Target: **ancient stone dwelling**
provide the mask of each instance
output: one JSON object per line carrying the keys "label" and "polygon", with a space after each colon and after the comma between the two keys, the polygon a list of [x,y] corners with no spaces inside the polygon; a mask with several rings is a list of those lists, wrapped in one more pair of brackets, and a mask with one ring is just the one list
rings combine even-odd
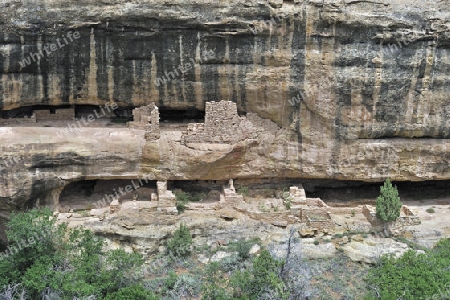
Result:
{"label": "ancient stone dwelling", "polygon": [[144,130],[146,131],[145,138],[148,140],[159,139],[160,128],[159,125],[159,113],[158,108],[152,101],[149,105],[134,109],[133,112],[133,121],[128,123],[129,128]]}
{"label": "ancient stone dwelling", "polygon": [[75,110],[72,108],[66,108],[68,109],[63,109],[35,110],[34,113],[37,122],[42,121],[62,120],[65,121],[73,121],[75,118]]}
{"label": "ancient stone dwelling", "polygon": [[233,144],[245,140],[257,139],[260,133],[270,130],[278,130],[278,126],[272,122],[259,117],[257,114],[249,113],[244,116],[239,116],[236,103],[229,101],[222,100],[217,102],[216,101],[206,102],[205,107],[205,123],[189,123],[187,130],[182,133],[181,142],[184,145],[188,143],[224,143]]}
{"label": "ancient stone dwelling", "polygon": [[240,140],[245,129],[241,127],[245,117],[240,117],[237,112],[237,104],[230,101],[213,102],[215,101],[205,103],[205,123],[192,123],[188,125],[187,131],[183,134],[182,143],[208,142],[209,143],[235,143]]}
{"label": "ancient stone dwelling", "polygon": [[[89,214],[100,203],[94,222],[106,216],[116,219],[130,207],[134,220],[142,220],[138,216],[158,215],[157,222],[177,219],[175,193],[191,188],[208,189],[204,200],[187,204],[185,210],[202,217],[216,214],[230,229],[238,217],[274,225],[276,230],[302,224],[304,236],[320,235],[345,228],[357,219],[368,228],[374,223],[372,208],[334,208],[335,191],[347,201],[357,200],[345,191],[357,187],[365,192],[389,178],[393,181],[413,185],[407,188],[421,194],[421,187],[440,185],[447,194],[450,183],[450,34],[449,2],[444,0],[359,1],[317,0],[174,1],[158,0],[71,1],[63,0],[39,1],[1,0],[0,8],[0,240],[9,212],[36,206],[50,206],[62,213]],[[48,55],[36,59],[46,46],[53,44],[75,31],[81,36]],[[407,226],[418,223],[419,212],[403,209],[399,223]],[[125,235],[133,231],[128,224],[115,230]],[[372,193],[360,197],[370,204],[377,196]],[[284,198],[274,192],[291,188]],[[200,236],[209,228],[196,224]],[[129,182],[145,181],[138,189]],[[249,188],[251,196],[243,196],[243,187]],[[101,109],[114,104],[118,106],[113,110]]]}
{"label": "ancient stone dwelling", "polygon": [[[403,205],[401,208],[400,215],[398,219],[389,226],[394,227],[392,228],[398,227],[400,228],[404,226],[419,225],[421,222],[418,216],[415,215],[407,206]],[[365,205],[362,208],[362,213],[373,226],[382,226],[382,222],[376,217],[376,212],[373,206]]]}

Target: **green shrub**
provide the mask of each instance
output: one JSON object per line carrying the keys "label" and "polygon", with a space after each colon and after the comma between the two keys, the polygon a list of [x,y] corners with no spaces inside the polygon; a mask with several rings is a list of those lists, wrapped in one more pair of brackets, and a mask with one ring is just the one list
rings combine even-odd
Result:
{"label": "green shrub", "polygon": [[182,274],[179,275],[175,284],[172,291],[169,292],[168,295],[172,299],[192,299],[197,297],[200,292],[201,288],[201,282],[199,278],[190,274]]}
{"label": "green shrub", "polygon": [[165,280],[164,285],[167,289],[172,290],[174,287],[177,281],[178,277],[176,273],[172,270],[170,272],[169,270],[168,276]]}
{"label": "green shrub", "polygon": [[259,203],[258,208],[261,212],[270,212],[270,209],[266,207],[263,203]]}
{"label": "green shrub", "polygon": [[[274,259],[268,250],[263,249],[258,257],[255,257],[252,261],[252,265],[244,264],[239,264],[234,268],[226,268],[223,264],[215,262],[208,264],[205,271],[204,284],[202,288],[202,299],[215,300],[241,299],[244,300],[269,299],[288,299],[289,293],[285,284],[279,275],[281,269],[285,261]],[[239,270],[231,274],[228,280],[224,280],[230,272],[235,269]],[[247,269],[242,269],[245,265]]]}
{"label": "green shrub", "polygon": [[225,280],[223,280],[224,276],[221,265],[217,262],[212,262],[206,266],[205,274],[205,278],[203,280],[203,285],[201,289],[202,293],[202,300],[227,300],[233,298],[229,294],[229,289]]}
{"label": "green shrub", "polygon": [[131,300],[129,299],[138,300],[158,300],[158,296],[157,298],[151,291],[147,290],[140,285],[135,285],[124,288],[120,289],[120,290],[113,293],[107,295],[104,299],[107,300]]}
{"label": "green shrub", "polygon": [[427,211],[425,212],[430,213],[435,213],[435,210],[433,208],[429,208],[425,210]]}
{"label": "green shrub", "polygon": [[241,186],[237,188],[237,193],[242,195],[244,196],[248,196],[249,194],[249,188],[245,186]]}
{"label": "green shrub", "polygon": [[425,299],[446,290],[450,281],[450,273],[448,269],[450,258],[450,239],[443,239],[431,250],[423,254],[418,254],[412,250],[407,251],[404,255],[397,259],[391,256],[383,256],[379,264],[375,267],[371,269],[367,278],[368,285],[376,289],[380,295],[381,299]]}
{"label": "green shrub", "polygon": [[184,212],[186,204],[191,201],[191,196],[187,193],[183,191],[176,191],[175,193],[176,203],[176,207],[179,213],[180,213]]}
{"label": "green shrub", "polygon": [[284,204],[287,210],[290,210],[291,208],[292,197],[291,197],[289,192],[286,191],[282,193],[281,196],[284,201]]}
{"label": "green shrub", "polygon": [[250,256],[249,252],[252,246],[256,244],[261,245],[261,240],[258,238],[252,238],[254,239],[246,240],[242,239],[235,242],[231,242],[228,247],[228,251],[232,252],[234,251],[238,252],[238,255],[239,259],[244,260],[250,257]]}
{"label": "green shrub", "polygon": [[287,291],[284,283],[278,275],[281,268],[284,262],[273,258],[269,251],[264,249],[261,253],[259,257],[254,258],[253,265],[251,270],[238,271],[231,276],[230,281],[233,291],[233,297],[240,299],[258,299],[267,295],[270,294],[276,299],[287,299],[289,295]]}
{"label": "green shrub", "polygon": [[319,241],[315,240],[314,243],[314,245],[319,245]]}
{"label": "green shrub", "polygon": [[238,242],[237,247],[238,257],[242,260],[244,260],[250,257],[250,253],[249,252],[253,244],[250,242],[247,241],[243,241],[239,243]]}
{"label": "green shrub", "polygon": [[241,262],[241,261],[238,255],[232,255],[227,257],[226,257],[220,261],[221,269],[224,272],[229,272],[234,271],[240,268]]}
{"label": "green shrub", "polygon": [[190,255],[192,251],[192,238],[188,228],[184,224],[180,224],[180,228],[176,230],[173,237],[167,241],[167,249],[169,253],[175,256],[181,257],[185,257]]}
{"label": "green shrub", "polygon": [[[134,276],[136,270],[142,266],[143,260],[139,254],[128,254],[122,250],[115,250],[107,251],[103,250],[104,240],[98,237],[91,231],[80,228],[69,229],[65,223],[57,225],[51,211],[45,210],[34,210],[24,213],[12,214],[7,226],[7,236],[11,247],[18,248],[0,261],[0,285],[19,284],[25,289],[30,299],[41,299],[44,292],[60,295],[61,299],[83,298],[93,296],[99,299],[136,283],[139,276]],[[36,237],[34,241],[29,241],[32,236]],[[23,241],[28,241],[29,245],[24,245]]]}
{"label": "green shrub", "polygon": [[180,202],[176,202],[176,207],[179,214],[184,212],[186,208],[186,203]]}

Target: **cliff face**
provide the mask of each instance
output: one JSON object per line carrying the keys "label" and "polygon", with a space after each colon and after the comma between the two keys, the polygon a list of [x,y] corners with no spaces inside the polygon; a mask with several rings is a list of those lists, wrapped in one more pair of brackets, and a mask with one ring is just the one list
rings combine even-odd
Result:
{"label": "cliff face", "polygon": [[389,176],[395,180],[411,180],[450,179],[449,159],[450,103],[448,99],[450,88],[450,14],[448,1],[387,1],[321,0],[181,1],[143,0],[72,1],[50,0],[42,1],[7,0],[0,2],[0,109],[7,110],[33,105],[102,104],[114,102],[123,107],[145,105],[151,102],[164,109],[205,109],[206,101],[229,100],[235,102],[240,113],[254,113],[270,122],[270,129],[253,139],[227,145],[184,146],[177,135],[162,134],[158,141],[145,141],[140,133],[87,129],[75,137],[57,137],[51,128],[0,128],[3,161],[1,166],[0,199],[12,206],[20,205],[30,199],[62,187],[69,181],[93,178],[136,178],[150,173],[159,179],[211,179],[289,177],[379,181]]}

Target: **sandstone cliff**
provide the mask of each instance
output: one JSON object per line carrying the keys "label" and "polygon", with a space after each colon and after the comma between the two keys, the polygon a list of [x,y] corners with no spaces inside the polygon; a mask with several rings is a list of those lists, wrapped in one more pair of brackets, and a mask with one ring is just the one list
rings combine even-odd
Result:
{"label": "sandstone cliff", "polygon": [[448,99],[450,64],[448,53],[450,42],[448,1],[395,0],[391,1],[319,0],[181,1],[143,0],[72,1],[50,0],[5,0],[0,3],[0,108],[4,111],[34,105],[101,105],[114,101],[121,107],[136,107],[154,102],[159,107],[172,110],[191,109],[204,110],[206,101],[229,100],[235,102],[240,114],[255,113],[268,124],[255,138],[224,144],[183,145],[179,133],[163,132],[158,140],[146,141],[142,131],[106,128],[83,128],[74,136],[57,136],[55,128],[33,127],[0,127],[1,166],[0,199],[7,210],[22,205],[28,200],[56,193],[70,181],[97,179],[138,178],[150,174],[159,179],[188,179],[269,178],[274,177],[377,181],[385,179],[421,181],[450,179],[449,148],[450,103]]}

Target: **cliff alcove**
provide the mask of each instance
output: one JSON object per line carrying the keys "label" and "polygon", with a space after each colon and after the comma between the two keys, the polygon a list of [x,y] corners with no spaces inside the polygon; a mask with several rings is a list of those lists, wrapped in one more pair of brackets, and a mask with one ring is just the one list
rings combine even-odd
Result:
{"label": "cliff alcove", "polygon": [[[108,238],[110,245],[126,245],[127,249],[147,255],[163,253],[163,244],[180,223],[186,223],[199,246],[251,237],[261,238],[267,245],[271,240],[280,241],[293,228],[298,237],[321,238],[349,232],[370,232],[375,229],[372,206],[382,184],[388,177],[397,185],[407,207],[402,207],[401,223],[394,231],[429,247],[441,236],[450,236],[445,217],[450,181],[450,55],[450,14],[447,1],[394,0],[390,1],[281,0],[191,1],[178,0],[100,1],[51,0],[37,1],[2,0],[0,6],[0,240],[5,240],[4,227],[10,212],[40,206],[51,206],[58,221],[85,226]],[[336,254],[337,249],[344,249],[344,238],[335,244],[309,251]]]}

